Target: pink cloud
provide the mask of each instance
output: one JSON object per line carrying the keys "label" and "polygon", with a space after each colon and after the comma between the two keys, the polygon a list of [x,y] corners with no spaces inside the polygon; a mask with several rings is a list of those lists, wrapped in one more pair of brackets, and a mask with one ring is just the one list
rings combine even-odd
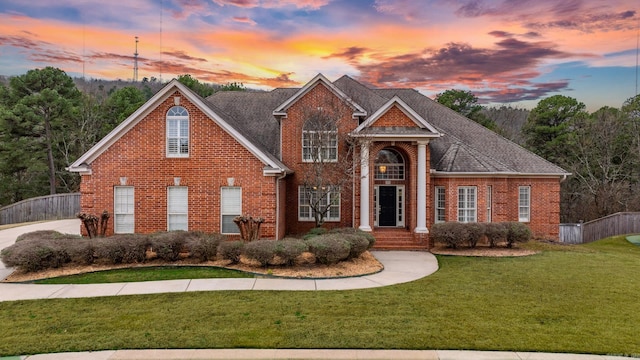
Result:
{"label": "pink cloud", "polygon": [[257,24],[256,22],[248,17],[245,16],[241,17],[238,16],[231,18],[236,22],[248,24],[254,26]]}

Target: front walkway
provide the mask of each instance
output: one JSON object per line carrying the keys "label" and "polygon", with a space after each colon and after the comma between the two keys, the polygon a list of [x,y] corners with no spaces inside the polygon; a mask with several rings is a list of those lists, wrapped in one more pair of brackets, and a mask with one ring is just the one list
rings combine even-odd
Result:
{"label": "front walkway", "polygon": [[[334,279],[290,279],[265,277],[232,279],[192,279],[129,283],[90,284],[84,285],[47,285],[0,283],[0,301],[7,301],[37,299],[70,298],[180,292],[236,290],[293,290],[297,291],[320,290],[344,290],[369,288],[385,286],[417,280],[437,271],[438,265],[435,256],[427,252],[387,251],[373,251],[374,256],[384,265],[384,270],[375,274],[357,277]],[[35,224],[0,231],[0,249],[11,245],[20,234],[37,230],[50,229],[65,233],[79,234],[80,220],[62,220],[51,222]],[[0,263],[0,278],[4,279],[12,272]]]}

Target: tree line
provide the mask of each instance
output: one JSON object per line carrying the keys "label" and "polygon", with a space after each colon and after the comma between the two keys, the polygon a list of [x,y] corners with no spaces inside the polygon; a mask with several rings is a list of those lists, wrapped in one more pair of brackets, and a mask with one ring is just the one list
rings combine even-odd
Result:
{"label": "tree line", "polygon": [[[68,166],[149,99],[164,85],[156,79],[146,79],[139,83],[74,80],[61,70],[53,67],[31,70],[22,75],[0,80],[0,207],[35,196],[79,191],[79,176],[65,170]],[[604,107],[592,113],[587,112],[584,104],[571,97],[556,95],[542,100],[530,111],[509,106],[487,107],[478,104],[478,98],[469,91],[452,89],[436,95],[437,101],[528,149],[572,173],[562,184],[561,221],[566,222],[586,221],[620,211],[640,211],[640,100],[640,95],[627,99],[620,108]],[[219,85],[201,82],[189,75],[181,75],[177,79],[204,98],[220,90],[247,90],[241,82]]]}

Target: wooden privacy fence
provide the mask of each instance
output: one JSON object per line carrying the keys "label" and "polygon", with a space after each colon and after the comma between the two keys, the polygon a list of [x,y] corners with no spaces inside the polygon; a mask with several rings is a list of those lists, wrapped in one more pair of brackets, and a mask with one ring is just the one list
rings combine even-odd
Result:
{"label": "wooden privacy fence", "polygon": [[66,194],[60,194],[31,198],[0,208],[0,225],[34,221],[74,218],[80,210],[80,193],[68,193]]}
{"label": "wooden privacy fence", "polygon": [[640,233],[640,212],[620,212],[598,219],[584,223],[574,224],[560,224],[559,233],[559,238],[560,242],[574,244],[587,243],[611,236],[636,233]]}

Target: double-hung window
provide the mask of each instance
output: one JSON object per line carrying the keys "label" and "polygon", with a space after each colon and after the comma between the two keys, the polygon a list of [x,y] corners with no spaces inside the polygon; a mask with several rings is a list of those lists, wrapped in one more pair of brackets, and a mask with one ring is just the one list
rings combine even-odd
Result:
{"label": "double-hung window", "polygon": [[518,201],[519,207],[518,211],[519,215],[519,222],[530,222],[530,218],[531,190],[530,186],[519,186],[519,194]]}
{"label": "double-hung window", "polygon": [[477,188],[474,186],[464,186],[458,188],[458,222],[477,222]]}
{"label": "double-hung window", "polygon": [[435,222],[437,223],[446,221],[445,208],[445,187],[439,186],[435,186]]}
{"label": "double-hung window", "polygon": [[189,157],[189,116],[187,110],[181,106],[174,106],[167,111],[166,124],[166,149],[167,157]]}
{"label": "double-hung window", "polygon": [[315,216],[317,212],[324,213],[324,221],[340,221],[340,195],[339,188],[335,187],[329,187],[325,189],[315,189],[303,186],[299,186],[299,205],[298,203],[299,217],[298,215],[300,221],[315,221]]}
{"label": "double-hung window", "polygon": [[337,131],[313,130],[303,130],[302,137],[302,154],[304,162],[335,162],[338,158],[338,140]]}
{"label": "double-hung window", "polygon": [[188,188],[185,186],[169,186],[167,194],[167,215],[168,231],[179,230],[188,230]]}
{"label": "double-hung window", "polygon": [[114,189],[114,233],[134,233],[134,187],[130,186],[116,186]]}
{"label": "double-hung window", "polygon": [[240,232],[238,227],[233,220],[242,214],[242,191],[241,187],[221,187],[221,233],[226,234],[239,234]]}

